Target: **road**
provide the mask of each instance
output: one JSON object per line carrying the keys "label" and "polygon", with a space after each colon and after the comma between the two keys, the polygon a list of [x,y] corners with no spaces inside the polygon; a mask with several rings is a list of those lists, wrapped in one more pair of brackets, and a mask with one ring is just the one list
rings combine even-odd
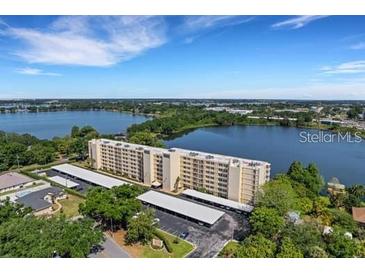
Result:
{"label": "road", "polygon": [[104,243],[102,245],[102,251],[101,251],[96,254],[91,254],[90,253],[89,258],[128,258],[130,257],[128,253],[119,246],[109,235],[105,234],[106,239]]}

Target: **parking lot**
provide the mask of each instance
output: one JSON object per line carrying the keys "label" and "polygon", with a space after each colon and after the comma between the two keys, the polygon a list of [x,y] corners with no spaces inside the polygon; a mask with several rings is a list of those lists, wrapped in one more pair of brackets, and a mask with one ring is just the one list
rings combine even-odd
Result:
{"label": "parking lot", "polygon": [[[46,171],[46,175],[49,177],[58,176],[62,177],[79,184],[75,189],[76,190],[81,193],[84,194],[86,194],[88,190],[89,189],[94,187],[94,186],[82,180],[75,178],[74,178],[51,169]],[[48,179],[52,180],[51,178]]]}
{"label": "parking lot", "polygon": [[214,257],[224,246],[226,242],[232,239],[242,239],[248,229],[248,225],[247,218],[243,215],[227,211],[225,211],[226,214],[210,228],[198,224],[180,217],[155,209],[156,214],[156,218],[160,219],[159,223],[161,229],[178,236],[183,233],[189,232],[186,240],[196,245],[196,249],[187,257],[205,258],[203,257]]}

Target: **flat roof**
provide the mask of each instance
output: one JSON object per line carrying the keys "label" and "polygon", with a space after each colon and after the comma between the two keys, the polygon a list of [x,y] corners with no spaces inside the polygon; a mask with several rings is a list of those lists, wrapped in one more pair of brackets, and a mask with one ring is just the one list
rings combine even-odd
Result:
{"label": "flat roof", "polygon": [[55,187],[51,187],[37,191],[33,192],[18,198],[16,201],[17,203],[22,204],[26,207],[31,207],[34,211],[38,211],[47,208],[48,208],[53,205],[52,204],[44,199],[46,195],[51,194],[58,196],[62,191],[62,189]]}
{"label": "flat roof", "polygon": [[182,191],[182,194],[195,198],[218,204],[232,208],[251,213],[254,208],[253,206],[237,202],[205,193],[190,189],[189,189]]}
{"label": "flat roof", "polygon": [[35,180],[31,178],[21,174],[14,172],[10,172],[0,175],[0,190],[1,190],[17,186],[22,185],[33,181]]}
{"label": "flat roof", "polygon": [[143,145],[129,143],[121,141],[105,139],[94,139],[89,142],[94,143],[98,142],[103,145],[118,147],[123,148],[131,148],[137,150],[150,150],[161,153],[168,153],[172,151],[176,151],[187,157],[193,157],[198,159],[214,161],[223,162],[226,164],[230,164],[235,165],[240,164],[245,166],[254,168],[258,166],[270,165],[270,163],[263,161],[254,160],[236,157],[225,155],[218,154],[199,151],[189,150],[178,148],[162,148],[154,147]]}
{"label": "flat roof", "polygon": [[55,182],[59,184],[68,188],[72,188],[78,186],[79,186],[79,184],[75,182],[72,181],[72,180],[59,176],[54,176],[49,178],[50,179]]}
{"label": "flat roof", "polygon": [[91,183],[97,185],[104,187],[109,188],[109,189],[115,186],[119,186],[130,183],[128,183],[124,181],[107,176],[82,168],[73,165],[67,164],[60,164],[62,165],[53,166],[52,169],[69,175],[73,176]]}
{"label": "flat roof", "polygon": [[174,212],[211,225],[220,219],[224,214],[224,212],[205,206],[188,201],[155,191],[149,191],[137,197],[140,201],[148,203],[155,206],[163,208],[170,211]]}

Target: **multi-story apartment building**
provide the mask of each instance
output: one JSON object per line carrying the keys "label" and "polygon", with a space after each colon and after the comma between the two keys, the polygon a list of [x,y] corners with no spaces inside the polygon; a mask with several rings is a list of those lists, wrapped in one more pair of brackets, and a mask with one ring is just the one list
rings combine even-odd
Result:
{"label": "multi-story apartment building", "polygon": [[208,192],[214,195],[243,203],[252,204],[255,202],[255,196],[260,186],[269,180],[270,176],[270,164],[266,162],[194,151],[175,148],[169,149],[159,148],[117,141],[102,139],[89,140],[89,155],[93,168],[98,169],[103,169],[135,180],[148,185],[157,184],[161,184],[164,191],[173,191],[182,187],[186,189],[204,189]]}

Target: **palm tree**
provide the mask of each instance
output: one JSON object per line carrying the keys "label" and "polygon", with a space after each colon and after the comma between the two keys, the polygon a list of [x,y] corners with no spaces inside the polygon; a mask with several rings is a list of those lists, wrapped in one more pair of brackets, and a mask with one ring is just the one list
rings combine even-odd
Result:
{"label": "palm tree", "polygon": [[348,193],[353,195],[358,198],[362,199],[365,195],[365,187],[362,185],[357,184],[352,186],[347,189]]}

